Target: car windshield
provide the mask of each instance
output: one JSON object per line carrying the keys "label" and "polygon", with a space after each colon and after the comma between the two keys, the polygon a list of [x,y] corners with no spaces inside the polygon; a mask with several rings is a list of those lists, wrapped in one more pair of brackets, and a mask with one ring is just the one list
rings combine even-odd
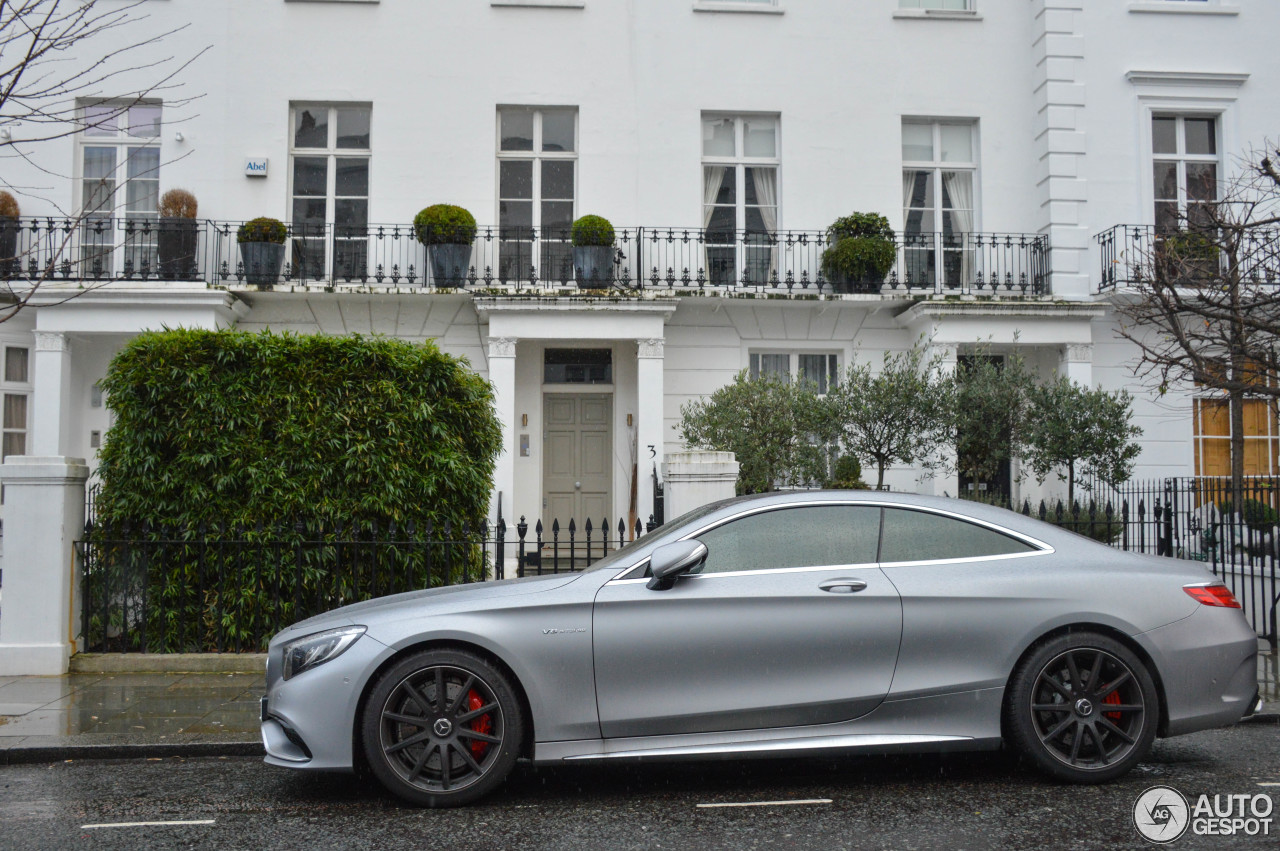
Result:
{"label": "car windshield", "polygon": [[710,514],[724,505],[723,500],[699,507],[665,523],[661,526],[629,543],[587,568],[586,573],[611,567],[627,561],[635,550],[640,546],[658,545],[674,540],[678,533],[691,522]]}

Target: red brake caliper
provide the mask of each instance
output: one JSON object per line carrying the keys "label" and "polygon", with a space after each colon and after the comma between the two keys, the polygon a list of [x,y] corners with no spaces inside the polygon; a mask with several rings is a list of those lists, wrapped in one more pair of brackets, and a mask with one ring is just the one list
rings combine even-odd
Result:
{"label": "red brake caliper", "polygon": [[[484,734],[491,734],[493,726],[491,716],[486,713],[473,720],[469,728],[476,732]],[[468,692],[467,704],[469,711],[476,711],[485,705],[479,694],[474,689]],[[487,742],[472,740],[470,746],[473,756],[477,759],[481,758],[489,746]]]}
{"label": "red brake caliper", "polygon": [[[1122,701],[1117,691],[1113,691],[1104,698],[1104,704],[1121,705]],[[1123,715],[1118,712],[1103,713],[1106,718],[1114,723],[1119,723]]]}

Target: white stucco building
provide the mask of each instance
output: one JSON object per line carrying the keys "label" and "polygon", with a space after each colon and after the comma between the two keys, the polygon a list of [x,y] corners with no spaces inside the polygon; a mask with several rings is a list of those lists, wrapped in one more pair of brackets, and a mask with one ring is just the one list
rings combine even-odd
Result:
{"label": "white stucco building", "polygon": [[[64,217],[98,203],[128,176],[136,180],[72,239],[58,284],[2,326],[5,454],[93,458],[111,421],[94,386],[121,345],[140,330],[180,325],[433,339],[494,382],[506,442],[495,485],[507,517],[627,516],[635,453],[641,518],[652,511],[651,471],[677,448],[680,405],[716,390],[744,368],[826,379],[837,369],[924,341],[952,362],[976,350],[1021,351],[1045,378],[1057,372],[1105,388],[1131,387],[1135,351],[1116,336],[1107,275],[1129,225],[1152,225],[1232,173],[1237,155],[1278,132],[1280,69],[1263,34],[1280,28],[1280,4],[1264,0],[443,0],[151,0],[139,32],[185,28],[147,49],[157,57],[198,55],[180,81],[108,126],[30,147],[30,159],[6,158],[0,178],[22,205],[20,248],[45,261]],[[900,235],[897,263],[879,292],[843,295],[818,282],[822,230],[853,210],[882,212]],[[1144,447],[1138,477],[1197,474],[1192,394],[1154,395],[1134,386]],[[465,286],[440,286],[410,228],[415,212],[438,201],[466,206],[481,224]],[[582,297],[566,267],[562,228],[582,213],[606,215],[617,228],[625,295]],[[194,271],[183,281],[158,273],[151,227],[159,193],[177,186],[197,195],[201,236]],[[292,224],[281,281],[264,288],[244,282],[234,237],[237,222],[268,215]],[[960,482],[895,468],[888,481],[896,489],[955,493]],[[22,121],[2,119],[6,138],[24,139]]]}

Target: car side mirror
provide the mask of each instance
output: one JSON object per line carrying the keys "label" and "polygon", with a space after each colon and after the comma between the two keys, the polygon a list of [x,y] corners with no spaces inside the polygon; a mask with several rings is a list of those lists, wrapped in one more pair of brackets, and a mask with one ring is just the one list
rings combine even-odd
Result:
{"label": "car side mirror", "polygon": [[707,546],[698,540],[688,540],[665,545],[654,550],[650,560],[651,577],[646,587],[651,590],[666,590],[673,586],[677,577],[688,572],[702,563],[708,554]]}

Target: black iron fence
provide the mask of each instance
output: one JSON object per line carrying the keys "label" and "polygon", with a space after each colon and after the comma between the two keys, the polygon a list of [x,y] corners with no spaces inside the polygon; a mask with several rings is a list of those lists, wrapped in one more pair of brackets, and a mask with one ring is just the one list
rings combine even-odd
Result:
{"label": "black iron fence", "polygon": [[92,525],[92,501],[85,537],[77,546],[83,569],[82,628],[87,652],[234,652],[263,650],[272,635],[291,623],[343,605],[401,592],[502,578],[578,572],[646,531],[638,521],[630,531],[621,519],[612,528],[607,520],[529,525],[523,517],[511,528],[503,520],[474,529],[434,528],[430,525],[324,527],[306,523],[241,528],[155,529],[149,527],[105,529]]}
{"label": "black iron fence", "polygon": [[379,224],[357,227],[327,223],[287,223],[284,245],[262,248],[243,247],[236,239],[241,222],[97,217],[88,220],[43,218],[0,219],[0,280],[41,279],[75,281],[192,280],[216,286],[288,287],[293,286],[369,286],[447,289],[459,288],[509,290],[575,288],[623,290],[763,292],[774,293],[956,294],[1034,296],[1048,293],[1048,240],[1044,235],[985,233],[910,233],[897,236],[895,261],[882,280],[832,281],[823,276],[822,257],[829,244],[824,231],[738,231],[713,229],[636,227],[616,229],[613,263],[601,276],[579,282],[568,228],[480,227],[471,246],[445,260],[418,242],[411,224]]}
{"label": "black iron fence", "polygon": [[[1163,232],[1150,225],[1118,225],[1096,236],[1101,264],[1098,291],[1105,292],[1121,287],[1136,286],[1153,280],[1159,262],[1172,263],[1179,274],[1211,280],[1223,274],[1226,257],[1218,257],[1210,246],[1206,255],[1204,249],[1189,248],[1186,235],[1179,232]],[[1239,279],[1249,285],[1280,286],[1280,266],[1275,249],[1280,233],[1275,229],[1258,228],[1241,233],[1237,257]]]}

